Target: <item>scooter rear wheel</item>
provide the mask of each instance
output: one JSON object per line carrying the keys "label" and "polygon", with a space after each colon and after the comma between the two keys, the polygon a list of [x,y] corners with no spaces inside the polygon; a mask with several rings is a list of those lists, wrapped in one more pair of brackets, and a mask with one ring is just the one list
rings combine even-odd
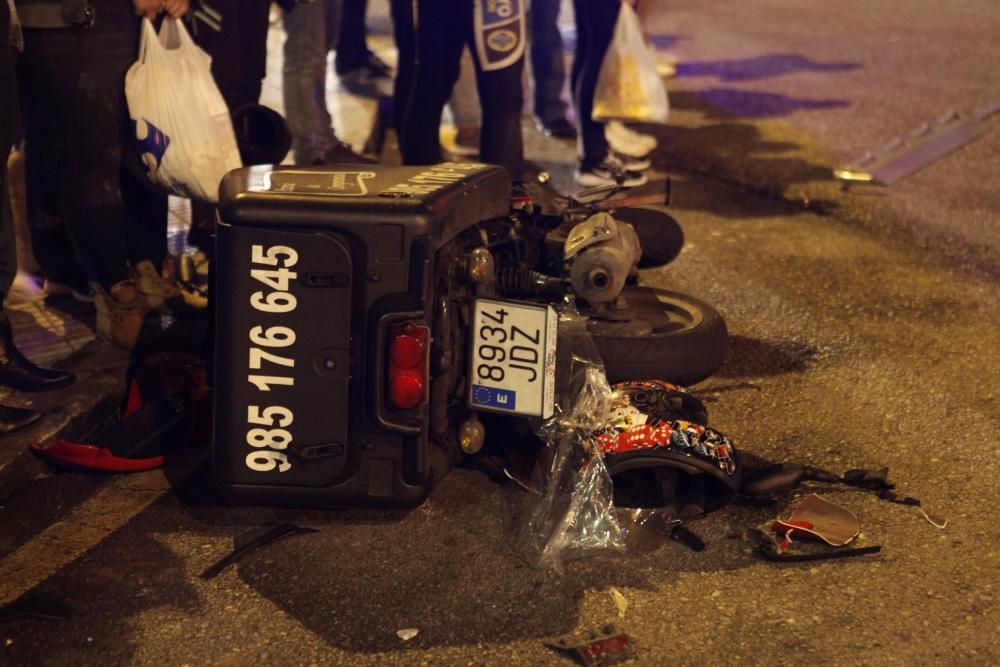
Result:
{"label": "scooter rear wheel", "polygon": [[613,322],[591,319],[588,327],[605,366],[609,382],[613,383],[631,380],[659,379],[682,385],[691,385],[707,378],[719,368],[725,360],[728,347],[728,333],[724,320],[713,307],[697,299],[677,292],[642,286],[627,286],[622,293],[634,313],[627,322]]}

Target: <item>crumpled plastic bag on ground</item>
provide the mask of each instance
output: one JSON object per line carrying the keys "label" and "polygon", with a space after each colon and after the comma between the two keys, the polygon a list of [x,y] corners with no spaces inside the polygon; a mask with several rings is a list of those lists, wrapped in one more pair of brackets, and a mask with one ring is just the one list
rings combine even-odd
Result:
{"label": "crumpled plastic bag on ground", "polygon": [[586,319],[567,309],[560,315],[557,369],[567,369],[556,377],[556,409],[552,417],[536,425],[536,431],[547,445],[536,466],[535,488],[540,492],[530,510],[524,536],[531,556],[539,564],[561,571],[564,559],[584,556],[595,552],[625,549],[626,541],[613,501],[613,486],[593,434],[610,419],[612,407],[612,394],[600,357],[586,328]]}

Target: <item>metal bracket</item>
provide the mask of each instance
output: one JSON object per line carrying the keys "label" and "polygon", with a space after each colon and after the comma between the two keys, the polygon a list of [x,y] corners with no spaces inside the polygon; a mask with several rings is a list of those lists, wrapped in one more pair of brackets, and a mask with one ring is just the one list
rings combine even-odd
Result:
{"label": "metal bracket", "polygon": [[954,111],[950,111],[933,121],[924,124],[912,131],[904,138],[896,138],[867,153],[849,165],[834,171],[834,176],[847,184],[856,183],[871,183],[890,186],[990,132],[996,125],[989,120],[1000,111],[1000,102],[969,114],[960,114]]}

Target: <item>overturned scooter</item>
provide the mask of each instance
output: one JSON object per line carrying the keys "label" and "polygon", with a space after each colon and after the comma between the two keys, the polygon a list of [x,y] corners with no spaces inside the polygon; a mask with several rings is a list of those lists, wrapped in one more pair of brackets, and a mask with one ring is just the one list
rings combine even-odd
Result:
{"label": "overturned scooter", "polygon": [[[485,412],[514,417],[544,417],[552,413],[556,359],[557,318],[553,306],[569,301],[583,317],[615,382],[657,377],[688,384],[708,377],[724,360],[728,336],[722,318],[709,305],[680,293],[638,285],[639,263],[669,260],[680,248],[667,249],[654,228],[680,230],[662,207],[631,213],[611,188],[583,201],[564,199],[547,208],[527,185],[514,190],[505,170],[484,164],[448,163],[423,167],[356,165],[301,169],[254,167],[229,173],[222,186],[215,272],[215,393],[213,458],[215,474],[225,494],[235,502],[328,507],[367,505],[404,506],[418,505],[456,462],[479,451],[488,435],[480,417]],[[643,248],[646,235],[661,242],[648,257]],[[617,218],[636,215],[635,224]]]}

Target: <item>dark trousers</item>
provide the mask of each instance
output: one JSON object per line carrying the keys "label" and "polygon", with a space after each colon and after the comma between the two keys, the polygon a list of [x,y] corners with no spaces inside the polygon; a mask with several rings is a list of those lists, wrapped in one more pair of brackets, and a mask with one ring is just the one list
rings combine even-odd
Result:
{"label": "dark trousers", "polygon": [[558,20],[560,0],[532,0],[529,14],[531,70],[534,84],[534,97],[533,112],[537,119],[546,124],[565,117],[567,107],[561,96],[563,86],[566,76],[562,37],[558,28]]}
{"label": "dark trousers", "polygon": [[[128,277],[128,263],[149,259],[158,264],[166,253],[166,197],[148,188],[132,139],[124,94],[124,76],[137,54],[139,23],[129,4],[113,0],[94,0],[98,18],[92,29],[81,31],[66,29],[25,29],[25,49],[18,65],[26,146],[26,165],[29,205],[29,223],[44,221],[63,224],[90,279],[106,288]],[[33,246],[44,255],[45,239],[33,235]]]}
{"label": "dark trousers", "polygon": [[258,102],[261,91],[261,85],[266,73],[266,48],[269,19],[270,0],[213,0],[212,5],[222,16],[222,30],[217,32],[199,23],[197,29],[196,41],[212,58],[212,73],[222,95],[231,111],[245,104]]}
{"label": "dark trousers", "polygon": [[366,19],[367,0],[343,0],[341,21],[335,56],[335,71],[339,76],[366,64],[370,54],[366,39]]}
{"label": "dark trousers", "polygon": [[523,168],[523,149],[521,126],[523,57],[506,68],[483,72],[477,55],[473,30],[473,0],[420,0],[416,30],[412,13],[412,0],[393,0],[392,7],[400,65],[397,74],[394,104],[401,151],[404,164],[433,164],[442,161],[439,133],[443,109],[459,76],[460,61],[463,48],[468,44],[477,66],[477,84],[482,112],[480,160],[503,166],[516,178],[520,178]]}
{"label": "dark trousers", "polygon": [[[212,7],[222,15],[222,31],[216,31],[202,24],[196,23],[195,42],[212,57],[212,75],[231,113],[243,105],[257,103],[261,94],[262,82],[266,74],[267,40],[270,5],[270,0],[213,0]],[[214,229],[215,206],[199,201],[192,201],[192,228],[205,232]]]}
{"label": "dark trousers", "polygon": [[[10,213],[6,164],[17,127],[17,84],[15,74],[15,53],[11,47],[5,44],[0,46],[0,91],[4,91],[0,96],[0,309],[3,305],[3,299],[11,287],[17,271],[16,242],[13,220]],[[10,18],[5,2],[0,9],[0,29],[6,30]]]}
{"label": "dark trousers", "polygon": [[605,54],[612,40],[620,6],[619,0],[573,0],[577,24],[577,43],[571,78],[571,82],[578,120],[581,166],[586,169],[604,160],[608,152],[603,123],[592,120],[591,116],[596,85]]}

